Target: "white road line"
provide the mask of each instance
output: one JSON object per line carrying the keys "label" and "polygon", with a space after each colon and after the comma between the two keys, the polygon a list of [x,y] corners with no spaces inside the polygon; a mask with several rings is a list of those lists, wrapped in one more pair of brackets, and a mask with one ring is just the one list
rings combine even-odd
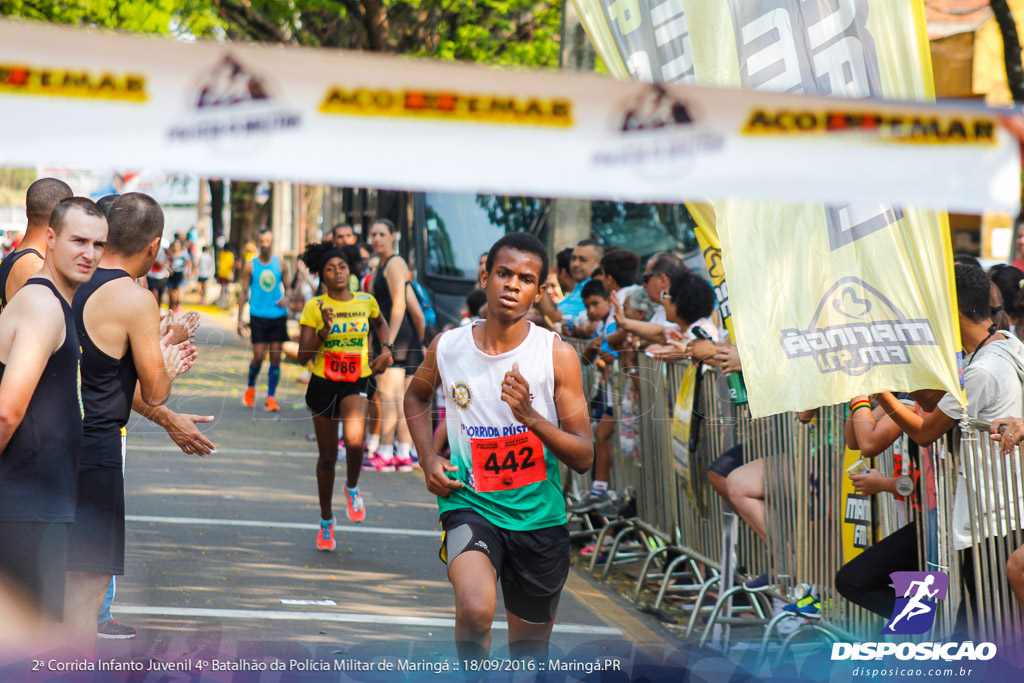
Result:
{"label": "white road line", "polygon": [[[245,610],[202,608],[189,608],[162,606],[143,606],[119,605],[115,608],[122,613],[142,615],[237,619],[281,620],[292,621],[321,621],[403,626],[414,626],[444,628],[455,628],[455,619],[406,616],[373,615],[352,613],[307,612],[264,610]],[[568,634],[622,636],[622,631],[614,627],[573,624],[556,624],[553,632]],[[495,621],[492,628],[499,630],[508,630],[507,622]]]}
{"label": "white road line", "polygon": [[[261,457],[282,457],[305,458],[317,458],[317,453],[313,451],[302,452],[275,450],[277,451],[234,448],[224,448],[218,447],[213,454],[237,454]],[[180,448],[173,444],[163,445],[132,445],[130,442],[127,448],[129,455],[132,451],[181,453]]]}
{"label": "white road line", "polygon": [[[302,530],[316,530],[320,528],[318,524],[232,519],[220,519],[134,515],[126,515],[125,519],[129,522],[185,525],[220,526],[293,529]],[[440,530],[394,529],[379,527],[347,526],[335,525],[336,533],[378,534],[384,535],[440,538]]]}

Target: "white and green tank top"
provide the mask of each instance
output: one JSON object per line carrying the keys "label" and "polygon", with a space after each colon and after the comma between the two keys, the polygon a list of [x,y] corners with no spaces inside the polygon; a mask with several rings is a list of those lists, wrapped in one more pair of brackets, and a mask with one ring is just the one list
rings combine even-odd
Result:
{"label": "white and green tank top", "polygon": [[500,528],[523,531],[565,524],[566,516],[557,460],[531,431],[515,419],[511,409],[501,398],[501,383],[515,362],[529,385],[533,407],[545,419],[557,425],[558,418],[554,400],[553,346],[556,334],[531,324],[526,338],[516,349],[494,356],[487,355],[476,346],[472,330],[483,321],[444,332],[437,342],[437,362],[446,398],[446,420],[452,463],[460,469],[452,474],[466,485],[444,498],[438,498],[440,512],[464,508],[473,509]]}

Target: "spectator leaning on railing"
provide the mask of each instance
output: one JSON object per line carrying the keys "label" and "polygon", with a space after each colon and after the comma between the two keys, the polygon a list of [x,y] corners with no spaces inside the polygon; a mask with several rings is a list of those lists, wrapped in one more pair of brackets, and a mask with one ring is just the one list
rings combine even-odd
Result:
{"label": "spectator leaning on railing", "polygon": [[[1024,344],[1008,332],[1002,333],[992,324],[990,310],[990,283],[984,271],[975,266],[958,264],[955,268],[961,342],[966,353],[964,377],[968,417],[990,423],[1000,417],[1022,417],[1022,380],[1024,376]],[[956,425],[961,415],[961,408],[955,397],[947,394],[940,399],[935,410],[923,418],[901,403],[890,393],[879,394],[879,401],[893,419],[914,441],[923,446],[929,445]],[[981,537],[971,528],[965,479],[962,473],[958,478],[953,511],[953,544],[955,549],[964,550],[979,544],[1012,544],[1010,536]],[[1019,521],[1019,511],[1008,511],[984,483],[986,473],[975,473],[974,481],[981,481],[975,495],[980,497],[981,514],[996,518],[1003,533],[1008,533],[1015,518]],[[968,551],[962,555],[962,578],[972,604],[976,604],[973,555]],[[959,632],[966,626],[966,604],[961,604],[957,622]],[[921,393],[914,395],[922,403]]]}

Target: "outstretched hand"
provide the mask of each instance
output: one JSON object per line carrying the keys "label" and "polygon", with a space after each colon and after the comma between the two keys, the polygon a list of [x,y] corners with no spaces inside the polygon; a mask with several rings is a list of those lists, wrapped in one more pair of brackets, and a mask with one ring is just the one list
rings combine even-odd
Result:
{"label": "outstretched hand", "polygon": [[188,414],[181,414],[170,411],[165,419],[164,426],[168,435],[180,449],[183,453],[196,455],[203,457],[215,451],[215,445],[198,430],[197,423],[208,423],[214,421],[214,416],[204,416]]}

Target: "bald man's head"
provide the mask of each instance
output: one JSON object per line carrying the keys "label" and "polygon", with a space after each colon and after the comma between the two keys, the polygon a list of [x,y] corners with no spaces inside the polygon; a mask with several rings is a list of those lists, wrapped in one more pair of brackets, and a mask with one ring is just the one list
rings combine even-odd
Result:
{"label": "bald man's head", "polygon": [[51,216],[58,203],[73,196],[73,192],[67,184],[60,180],[52,178],[43,178],[34,182],[29,188],[26,195],[26,213],[29,227],[44,227],[48,225]]}

